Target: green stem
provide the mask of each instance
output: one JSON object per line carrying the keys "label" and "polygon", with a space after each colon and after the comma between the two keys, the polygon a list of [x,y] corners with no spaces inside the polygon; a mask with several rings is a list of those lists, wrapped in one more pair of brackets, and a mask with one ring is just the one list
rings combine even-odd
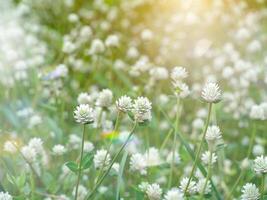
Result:
{"label": "green stem", "polygon": [[172,159],[171,166],[170,175],[169,179],[168,188],[170,188],[172,184],[172,179],[174,171],[174,169],[175,155],[177,140],[177,134],[176,134],[178,130],[179,122],[179,115],[180,117],[179,108],[179,99],[177,96],[177,103],[176,101],[177,106],[176,117],[175,126],[174,139],[173,144],[172,155]]}
{"label": "green stem", "polygon": [[209,103],[208,114],[208,115],[204,129],[200,145],[199,145],[196,156],[194,162],[193,167],[190,174],[188,182],[185,189],[185,193],[186,193],[189,186],[191,180],[195,171],[197,165],[197,161],[198,162],[201,150],[204,143],[206,134],[210,120],[211,116],[212,107],[212,103]]}
{"label": "green stem", "polygon": [[262,175],[261,189],[261,200],[264,200],[264,196],[265,182],[265,174]]}
{"label": "green stem", "polygon": [[113,165],[122,151],[125,147],[128,142],[133,134],[135,129],[137,125],[137,123],[135,122],[133,127],[128,137],[117,153],[113,159],[112,159],[111,163],[108,168],[100,179],[96,184],[92,191],[85,199],[88,200],[92,197],[93,197],[99,187],[104,180],[106,176],[107,176]]}
{"label": "green stem", "polygon": [[205,191],[208,184],[208,182],[211,176],[212,168],[212,158],[213,154],[212,156],[212,151],[210,151],[211,154],[209,159],[209,163],[207,175],[204,185],[203,189],[201,193],[201,199],[203,199],[204,194],[205,196]]}
{"label": "green stem", "polygon": [[78,194],[78,190],[81,176],[82,170],[82,162],[84,149],[85,133],[85,123],[83,126],[82,142],[82,144],[80,158],[79,167],[78,171],[78,175],[76,187],[75,192],[75,198],[73,199],[77,200]]}

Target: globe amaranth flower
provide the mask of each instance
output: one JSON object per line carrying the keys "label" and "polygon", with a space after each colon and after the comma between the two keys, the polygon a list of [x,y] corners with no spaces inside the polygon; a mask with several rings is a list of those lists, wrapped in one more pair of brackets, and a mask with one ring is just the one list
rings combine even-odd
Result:
{"label": "globe amaranth flower", "polygon": [[191,180],[187,189],[187,191],[185,191],[186,189],[186,187],[189,181],[189,179],[190,178],[187,177],[183,178],[180,182],[180,189],[183,193],[187,192],[191,195],[195,194],[197,190],[196,186],[196,182],[192,180]]}
{"label": "globe amaranth flower", "polygon": [[145,97],[138,97],[134,102],[132,112],[133,110],[134,117],[137,122],[141,122],[150,121],[151,119],[151,108],[152,110],[151,102]]}
{"label": "globe amaranth flower", "polygon": [[7,192],[0,192],[0,200],[12,200],[13,199],[11,195]]}
{"label": "globe amaranth flower", "polygon": [[[201,159],[204,164],[208,165],[210,161],[211,158],[211,164],[213,164],[217,161],[217,157],[215,153],[211,153],[210,151],[205,151],[202,155]],[[210,157],[212,154],[212,158]]]}
{"label": "globe amaranth flower", "polygon": [[219,87],[217,83],[207,82],[209,83],[206,83],[202,91],[202,94],[201,95],[204,100],[209,103],[216,103],[220,101],[221,99],[221,92]]}
{"label": "globe amaranth flower", "polygon": [[110,164],[111,160],[110,154],[105,150],[103,149],[99,150],[98,150],[94,156],[94,157],[93,161],[96,169],[101,169],[103,167],[105,169]]}
{"label": "globe amaranth flower", "polygon": [[[205,178],[201,178],[196,185],[197,191],[200,195],[202,192],[203,192],[206,180]],[[204,194],[209,194],[211,191],[211,185],[209,180],[208,182],[205,189]]]}
{"label": "globe amaranth flower", "polygon": [[92,108],[87,104],[82,104],[78,106],[77,106],[75,111],[74,112],[74,117],[76,121],[77,122],[83,124],[88,124],[94,122],[95,118],[95,113],[93,109],[94,108]]}
{"label": "globe amaranth flower", "polygon": [[110,105],[111,107],[113,96],[112,91],[108,89],[104,89],[99,93],[96,103],[96,105],[101,107],[108,108]]}
{"label": "globe amaranth flower", "polygon": [[220,129],[218,126],[212,125],[214,126],[209,126],[207,130],[207,132],[205,138],[207,141],[209,145],[209,146],[213,146],[212,145],[217,143],[221,138],[222,137]]}
{"label": "globe amaranth flower", "polygon": [[243,186],[242,191],[241,200],[258,200],[260,196],[259,190],[256,186],[256,185],[251,183],[247,183],[247,184]]}
{"label": "globe amaranth flower", "polygon": [[267,159],[266,155],[265,158],[263,155],[261,156],[256,157],[255,161],[254,159],[254,171],[258,174],[266,174],[267,172]]}
{"label": "globe amaranth flower", "polygon": [[132,106],[132,99],[129,97],[125,95],[125,96],[120,97],[116,102],[116,106],[119,111],[123,112],[127,112],[131,110]]}
{"label": "globe amaranth flower", "polygon": [[158,184],[154,183],[155,184],[148,185],[146,190],[146,194],[147,194],[149,200],[159,200],[161,199],[162,191],[162,190]]}
{"label": "globe amaranth flower", "polygon": [[167,192],[164,196],[164,200],[184,200],[184,194],[177,188],[173,188]]}

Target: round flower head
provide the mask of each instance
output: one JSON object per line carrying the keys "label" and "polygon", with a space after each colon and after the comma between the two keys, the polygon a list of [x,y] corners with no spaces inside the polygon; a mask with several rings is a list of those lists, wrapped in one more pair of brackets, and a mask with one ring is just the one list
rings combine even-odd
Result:
{"label": "round flower head", "polygon": [[117,109],[122,112],[126,112],[130,110],[131,110],[132,106],[132,99],[129,97],[127,96],[123,96],[119,98],[116,102]]}
{"label": "round flower head", "polygon": [[107,168],[105,167],[109,166],[111,159],[110,155],[106,150],[102,149],[103,150],[98,150],[94,156],[94,157],[93,161],[96,169],[101,169],[102,167]]}
{"label": "round flower head", "polygon": [[208,142],[213,142],[217,141],[222,137],[221,134],[220,128],[218,126],[212,125],[214,126],[209,126],[207,130],[206,137],[205,137]]}
{"label": "round flower head", "polygon": [[141,175],[145,175],[147,174],[146,167],[146,162],[144,158],[145,157],[140,154],[141,153],[135,153],[137,154],[133,154],[130,159],[130,168],[133,172],[134,171],[140,172]]}
{"label": "round flower head", "polygon": [[89,54],[90,54],[92,55],[101,53],[105,51],[105,47],[103,42],[99,39],[94,39],[92,42],[89,52]]}
{"label": "round flower head", "polygon": [[7,192],[0,192],[0,200],[12,200],[13,199],[11,195]]}
{"label": "round flower head", "polygon": [[[189,185],[187,189],[187,192],[191,195],[195,194],[196,192],[196,188],[197,190],[196,186],[196,182],[192,180],[191,180]],[[180,183],[180,190],[184,193],[185,193],[186,187],[189,181],[189,179],[190,178],[186,177],[182,179]]]}
{"label": "round flower head", "polygon": [[164,197],[164,200],[183,200],[184,198],[184,194],[177,188],[173,188],[167,192]]}
{"label": "round flower head", "polygon": [[150,184],[152,185],[148,185],[146,190],[146,194],[147,194],[149,200],[159,200],[161,199],[162,191],[162,190],[158,184]]}
{"label": "round flower head", "polygon": [[17,152],[17,149],[15,145],[16,145],[15,140],[14,142],[12,141],[6,141],[4,144],[4,151],[11,153],[12,153],[12,154]]}
{"label": "round flower head", "polygon": [[77,99],[79,105],[80,104],[89,104],[89,106],[92,102],[92,99],[90,95],[86,93],[80,93]]}
{"label": "round flower head", "polygon": [[216,103],[220,101],[221,99],[221,92],[217,83],[207,82],[209,83],[206,83],[202,91],[202,97],[206,102],[211,103]]}
{"label": "round flower head", "polygon": [[259,190],[256,186],[256,185],[251,183],[247,183],[247,184],[243,186],[242,191],[241,200],[258,200],[260,195]]}
{"label": "round flower head", "polygon": [[119,37],[116,35],[109,35],[105,41],[105,45],[108,47],[118,47],[119,45]]}
{"label": "round flower head", "polygon": [[107,108],[107,107],[111,106],[113,97],[113,95],[111,91],[112,90],[107,89],[103,89],[99,94],[98,98],[97,99],[96,105],[98,106]]}
{"label": "round flower head", "polygon": [[28,162],[34,162],[36,160],[37,154],[36,150],[33,148],[29,146],[25,146],[21,148],[21,152],[24,157],[26,158]]}
{"label": "round flower head", "polygon": [[[196,186],[197,190],[198,193],[201,194],[203,192],[206,180],[207,179],[203,178],[199,180]],[[211,191],[211,185],[209,180],[208,182],[205,189],[204,194],[209,194]]]}
{"label": "round flower head", "polygon": [[263,107],[258,105],[253,105],[250,112],[250,117],[251,119],[260,120],[265,120],[265,115]]}
{"label": "round flower head", "polygon": [[174,83],[180,82],[188,76],[188,73],[184,67],[178,66],[176,67],[174,67],[171,73],[171,77]]}
{"label": "round flower head", "polygon": [[33,148],[36,152],[36,153],[41,154],[43,151],[43,142],[41,138],[32,138],[29,142],[29,146]]}
{"label": "round flower head", "polygon": [[[203,153],[201,159],[204,164],[208,165],[210,161],[211,152],[209,151],[207,151]],[[211,164],[213,164],[217,161],[217,157],[215,153],[212,153]]]}
{"label": "round flower head", "polygon": [[134,101],[133,108],[133,112],[135,120],[138,122],[150,121],[151,119],[151,108],[152,110],[151,102],[145,97],[139,97]]}
{"label": "round flower head", "polygon": [[54,146],[52,150],[55,155],[62,155],[66,152],[66,148],[62,145],[58,144]]}
{"label": "round flower head", "polygon": [[261,156],[256,157],[255,161],[254,159],[254,171],[258,174],[266,174],[267,172],[267,159],[266,155],[265,158],[263,155]]}
{"label": "round flower head", "polygon": [[77,106],[75,111],[74,112],[74,117],[76,121],[77,122],[83,124],[88,124],[94,122],[95,116],[94,110],[87,104],[82,104],[78,106]]}

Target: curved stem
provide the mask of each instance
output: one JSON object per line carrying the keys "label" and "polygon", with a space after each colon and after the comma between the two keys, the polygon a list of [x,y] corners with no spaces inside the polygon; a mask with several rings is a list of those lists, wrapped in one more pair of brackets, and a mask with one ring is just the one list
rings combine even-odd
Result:
{"label": "curved stem", "polygon": [[204,186],[201,193],[201,199],[203,199],[204,194],[205,196],[205,191],[208,184],[208,182],[211,176],[212,170],[212,158],[213,154],[211,150],[210,152],[211,154],[210,153],[209,163],[207,175],[204,185]]}
{"label": "curved stem", "polygon": [[82,140],[82,144],[80,158],[78,173],[78,177],[75,191],[75,198],[73,199],[77,200],[78,194],[79,183],[80,181],[82,170],[82,163],[84,148],[85,132],[85,125],[84,123],[83,128]]}
{"label": "curved stem", "polygon": [[94,195],[101,184],[105,178],[107,176],[113,165],[122,151],[125,147],[129,141],[134,132],[135,129],[137,125],[137,123],[135,122],[133,127],[128,137],[117,153],[113,159],[112,159],[111,163],[108,168],[100,179],[96,184],[92,191],[85,199],[88,200]]}
{"label": "curved stem", "polygon": [[198,148],[197,152],[193,166],[193,167],[190,174],[188,182],[185,189],[185,193],[186,193],[189,186],[191,180],[195,171],[197,165],[197,161],[198,162],[201,150],[204,143],[206,134],[210,120],[211,116],[212,107],[212,103],[209,103],[208,114],[208,115],[204,129],[202,136],[201,142]]}

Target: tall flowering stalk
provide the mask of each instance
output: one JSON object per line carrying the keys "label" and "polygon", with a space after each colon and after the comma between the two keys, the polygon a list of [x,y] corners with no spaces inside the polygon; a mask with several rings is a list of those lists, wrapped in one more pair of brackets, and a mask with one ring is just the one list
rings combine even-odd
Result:
{"label": "tall flowering stalk", "polygon": [[215,83],[209,83],[208,81],[204,87],[202,93],[202,97],[204,100],[204,101],[208,103],[208,114],[204,129],[199,147],[198,147],[194,163],[186,186],[184,192],[187,193],[188,188],[193,177],[193,175],[196,169],[197,163],[199,159],[201,150],[203,145],[204,145],[206,135],[209,123],[210,123],[212,108],[213,103],[216,103],[220,101],[221,99],[221,92],[218,85]]}
{"label": "tall flowering stalk", "polygon": [[80,160],[78,166],[78,176],[75,191],[75,198],[73,199],[77,200],[78,194],[78,190],[82,172],[82,165],[84,149],[85,133],[85,128],[86,124],[89,124],[94,122],[95,118],[95,114],[93,109],[87,104],[82,104],[78,106],[74,112],[74,117],[76,121],[77,122],[83,124],[82,141],[80,157]]}

